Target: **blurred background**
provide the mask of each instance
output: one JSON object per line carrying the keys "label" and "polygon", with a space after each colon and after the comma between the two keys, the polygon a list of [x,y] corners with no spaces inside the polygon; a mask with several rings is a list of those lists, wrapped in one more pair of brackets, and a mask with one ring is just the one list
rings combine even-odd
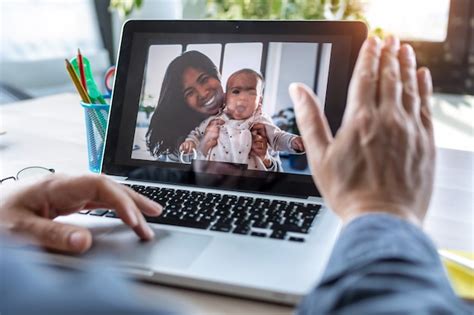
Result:
{"label": "blurred background", "polygon": [[417,52],[418,64],[430,67],[433,75],[436,94],[434,107],[436,139],[438,146],[474,151],[474,1],[469,0],[270,0],[0,0],[0,104],[7,104],[21,100],[74,91],[64,67],[64,58],[75,57],[78,47],[89,60],[96,78],[102,78],[107,68],[115,63],[122,22],[131,18],[160,19],[291,19],[362,20],[368,24],[372,33],[383,37],[387,34],[397,34],[404,41],[412,44]]}

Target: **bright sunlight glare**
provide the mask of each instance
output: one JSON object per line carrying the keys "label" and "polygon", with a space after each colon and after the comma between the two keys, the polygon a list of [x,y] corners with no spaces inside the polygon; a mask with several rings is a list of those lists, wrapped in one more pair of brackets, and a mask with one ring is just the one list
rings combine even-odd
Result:
{"label": "bright sunlight glare", "polygon": [[447,33],[450,0],[367,0],[367,11],[366,16],[372,28],[380,27],[385,31],[389,33],[394,34],[405,40],[410,40],[440,42],[445,40]]}

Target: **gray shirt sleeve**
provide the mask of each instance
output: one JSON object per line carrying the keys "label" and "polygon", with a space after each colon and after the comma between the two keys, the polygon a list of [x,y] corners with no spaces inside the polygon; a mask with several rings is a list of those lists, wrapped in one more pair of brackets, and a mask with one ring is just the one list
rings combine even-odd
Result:
{"label": "gray shirt sleeve", "polygon": [[436,250],[429,238],[419,229],[408,222],[387,214],[371,214],[356,219],[343,230],[330,258],[326,271],[317,287],[302,300],[297,314],[470,314],[468,308],[454,293],[447,279]]}
{"label": "gray shirt sleeve", "polygon": [[99,315],[112,314],[152,314],[157,315],[178,314],[177,305],[172,305],[163,299],[158,299],[153,305],[139,297],[131,288],[127,280],[112,268],[104,263],[91,263],[87,271],[81,271],[63,270],[31,263],[31,254],[10,249],[1,244],[3,239],[0,239],[0,314],[25,314],[54,315],[65,314],[72,315],[95,314]]}

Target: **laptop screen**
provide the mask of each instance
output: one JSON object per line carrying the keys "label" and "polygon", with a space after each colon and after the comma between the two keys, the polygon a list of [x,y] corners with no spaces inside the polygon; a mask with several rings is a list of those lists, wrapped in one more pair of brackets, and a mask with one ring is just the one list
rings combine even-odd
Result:
{"label": "laptop screen", "polygon": [[[302,82],[314,89],[335,134],[341,122],[354,56],[354,36],[341,32],[337,34],[289,34],[285,32],[259,32],[258,24],[253,32],[236,31],[223,33],[219,32],[161,32],[135,31],[128,39],[125,25],[114,95],[103,170],[126,170],[126,176],[135,179],[254,191],[261,191],[292,195],[300,190],[306,195],[318,195],[311,178],[305,148],[299,133],[288,89],[290,82]],[[256,22],[241,22],[244,29],[248,24]],[[119,97],[116,92],[121,85],[122,90]],[[110,145],[113,140],[114,145],[112,155]],[[108,163],[120,167],[108,167]]]}

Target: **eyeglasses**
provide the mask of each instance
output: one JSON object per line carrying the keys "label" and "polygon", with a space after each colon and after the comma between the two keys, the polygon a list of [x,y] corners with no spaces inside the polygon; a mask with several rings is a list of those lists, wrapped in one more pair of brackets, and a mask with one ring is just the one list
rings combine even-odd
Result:
{"label": "eyeglasses", "polygon": [[8,181],[16,181],[22,179],[33,179],[43,177],[50,174],[54,174],[55,170],[51,168],[47,168],[39,166],[32,166],[24,168],[17,172],[16,176],[12,176],[4,178],[0,180],[0,184],[1,184]]}

